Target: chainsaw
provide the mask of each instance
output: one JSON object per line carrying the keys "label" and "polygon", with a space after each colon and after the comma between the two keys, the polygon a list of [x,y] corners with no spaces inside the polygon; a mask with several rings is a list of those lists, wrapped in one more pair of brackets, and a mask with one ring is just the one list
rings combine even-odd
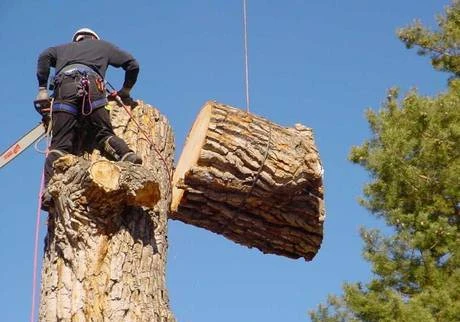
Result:
{"label": "chainsaw", "polygon": [[50,100],[35,100],[34,105],[35,109],[43,116],[42,121],[23,136],[12,145],[0,154],[0,168],[4,167],[8,163],[24,151],[31,145],[39,139],[45,135],[48,121],[47,112],[50,108]]}

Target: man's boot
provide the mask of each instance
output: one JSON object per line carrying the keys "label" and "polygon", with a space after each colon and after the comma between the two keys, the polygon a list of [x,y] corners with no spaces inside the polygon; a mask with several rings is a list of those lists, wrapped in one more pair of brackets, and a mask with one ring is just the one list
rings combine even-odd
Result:
{"label": "man's boot", "polygon": [[123,140],[115,136],[111,136],[105,140],[103,147],[105,152],[111,156],[114,160],[119,161],[124,161],[131,162],[135,164],[142,164],[142,159],[136,154],[131,150],[129,148]]}
{"label": "man's boot", "polygon": [[41,210],[49,212],[49,210],[52,206],[53,208],[53,202],[54,204],[52,197],[46,188],[41,197]]}
{"label": "man's boot", "polygon": [[45,162],[44,171],[44,186],[43,193],[41,197],[41,209],[48,212],[50,208],[54,207],[54,202],[52,197],[47,188],[49,182],[52,177],[54,172],[53,165],[54,161],[64,156],[68,153],[60,150],[53,149],[48,152]]}

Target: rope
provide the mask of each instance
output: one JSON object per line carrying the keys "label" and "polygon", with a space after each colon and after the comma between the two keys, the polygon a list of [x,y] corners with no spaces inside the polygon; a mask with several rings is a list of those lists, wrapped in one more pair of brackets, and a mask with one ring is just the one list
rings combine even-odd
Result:
{"label": "rope", "polygon": [[134,117],[134,116],[128,107],[124,104],[119,96],[116,97],[118,97],[117,102],[123,106],[123,107],[130,117],[131,120],[135,123],[137,127],[143,134],[145,138],[149,143],[153,149],[160,158],[164,165],[164,167],[168,175],[168,193],[171,192],[172,188],[172,177],[171,172],[168,166],[166,161],[163,156],[157,148],[153,141],[149,137],[147,132],[143,129]]}
{"label": "rope", "polygon": [[243,0],[243,16],[244,38],[244,58],[245,80],[245,87],[246,107],[246,111],[249,112],[250,103],[249,92],[249,78],[248,57],[248,48],[247,17],[247,11],[246,0]]}
{"label": "rope", "polygon": [[245,205],[247,200],[250,196],[251,195],[256,183],[260,177],[260,175],[267,159],[269,150],[270,150],[271,140],[272,128],[270,124],[266,148],[262,162],[257,172],[250,188],[246,195],[239,205],[237,214],[228,221],[221,226],[222,229],[220,233],[224,233],[227,231],[230,224],[234,223],[238,216],[241,212],[241,210]]}
{"label": "rope", "polygon": [[[51,100],[50,105],[50,118],[48,122],[48,126],[46,129],[46,133],[36,141],[34,145],[34,149],[38,152],[42,154],[46,154],[52,138],[52,122],[53,112],[54,96]],[[40,142],[45,138],[47,138],[47,142],[45,150],[41,150],[39,147]]]}
{"label": "rope", "polygon": [[[88,116],[92,113],[93,109],[91,102],[90,83],[90,82],[87,75],[83,77],[82,77],[80,81],[80,83],[83,88],[84,93],[82,101],[81,112],[83,116]],[[89,108],[89,112],[86,112],[85,109],[86,102],[88,102]]]}
{"label": "rope", "polygon": [[[38,266],[38,247],[39,241],[40,223],[40,219],[42,203],[42,196],[44,192],[44,169],[42,172],[38,197],[35,228],[33,260],[33,266],[32,289],[32,296],[30,318],[30,322],[35,322],[35,305],[36,307],[35,299],[36,301]],[[37,141],[35,145],[35,149],[39,152],[48,154],[48,151],[52,136],[53,107],[54,98],[52,98],[50,104],[50,119],[48,125],[47,130],[44,136]],[[47,146],[44,152],[38,149],[38,144],[44,137],[48,138],[47,142]]]}
{"label": "rope", "polygon": [[35,322],[35,306],[37,282],[38,262],[38,251],[39,237],[40,227],[41,203],[41,197],[43,193],[44,189],[44,170],[41,176],[41,180],[39,193],[38,198],[38,206],[36,216],[35,230],[34,245],[33,266],[32,289],[32,300],[30,316],[30,322]]}
{"label": "rope", "polygon": [[[140,125],[134,117],[134,116],[131,111],[123,102],[119,95],[115,95],[117,96],[114,96],[118,104],[120,104],[124,109],[127,113],[132,121],[134,122],[138,129],[138,130],[142,132],[144,136],[147,141],[151,146],[151,147],[160,158],[168,175],[168,182],[169,184],[168,189],[168,193],[171,192],[172,188],[172,174],[169,168],[165,159],[154,143],[150,138],[148,134]],[[115,89],[107,80],[106,82],[115,92],[116,93]],[[111,96],[112,95],[114,94],[109,92]]]}
{"label": "rope", "polygon": [[263,160],[258,170],[251,186],[244,200],[240,203],[239,207],[240,209],[243,207],[247,200],[250,196],[255,186],[255,185],[259,178],[266,161],[268,156],[269,149],[270,149],[271,140],[272,128],[270,124],[269,127],[269,134],[268,136],[266,149],[265,151]]}

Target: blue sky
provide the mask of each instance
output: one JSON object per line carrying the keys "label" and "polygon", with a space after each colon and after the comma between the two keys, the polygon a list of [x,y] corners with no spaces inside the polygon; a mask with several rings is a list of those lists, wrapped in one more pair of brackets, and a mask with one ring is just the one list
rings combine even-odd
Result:
{"label": "blue sky", "polygon": [[[427,25],[434,26],[436,13],[441,13],[449,0],[389,0],[385,1],[293,0],[248,0],[249,60],[251,111],[286,127],[299,122],[313,128],[325,171],[326,220],[323,245],[313,261],[293,260],[248,249],[207,231],[175,221],[169,221],[169,247],[167,281],[172,309],[179,322],[289,322],[308,321],[307,311],[326,299],[328,293],[340,293],[343,281],[367,281],[371,273],[368,264],[361,259],[362,244],[358,232],[360,226],[377,227],[382,225],[356,202],[369,176],[363,170],[347,161],[349,149],[370,136],[364,113],[366,108],[379,108],[390,86],[399,86],[403,93],[415,86],[424,95],[433,95],[446,89],[446,75],[433,71],[428,60],[405,48],[395,35],[395,30],[418,18]],[[131,52],[140,61],[141,71],[133,96],[157,107],[168,118],[174,129],[178,156],[187,133],[203,103],[212,99],[237,107],[245,107],[243,68],[242,0],[145,1],[16,1],[0,2],[0,60],[3,64],[0,85],[2,121],[0,128],[0,151],[4,150],[40,120],[32,105],[37,89],[35,73],[37,55],[47,47],[69,41],[74,31],[81,27],[92,27],[102,37]],[[0,171],[0,259],[0,309],[2,321],[26,321],[30,314],[34,228],[40,179],[44,157],[31,148]],[[112,69],[107,75],[112,84],[120,86],[124,75],[121,70]],[[43,213],[39,249],[43,248],[46,215]]]}

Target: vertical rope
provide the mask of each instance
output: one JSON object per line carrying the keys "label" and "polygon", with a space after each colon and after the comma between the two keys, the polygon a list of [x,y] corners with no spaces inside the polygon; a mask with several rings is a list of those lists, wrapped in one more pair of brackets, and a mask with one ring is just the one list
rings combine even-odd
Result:
{"label": "vertical rope", "polygon": [[33,265],[32,292],[32,300],[30,316],[30,322],[35,322],[35,306],[37,281],[38,261],[38,252],[39,236],[40,226],[41,204],[41,197],[43,193],[44,187],[44,172],[42,172],[39,195],[38,198],[38,206],[36,216],[35,230],[34,247]]}
{"label": "vertical rope", "polygon": [[169,185],[168,190],[171,194],[172,188],[172,172],[167,163],[165,159],[153,141],[148,134],[145,129],[142,128],[139,122],[135,119],[133,114],[131,110],[124,103],[113,86],[106,80],[106,84],[112,88],[113,92],[111,92],[107,89],[108,95],[114,97],[118,104],[122,106],[127,114],[129,115],[130,119],[134,122],[138,129],[143,134],[145,138],[149,143],[151,147],[158,156],[163,163],[166,172],[167,172],[169,180],[168,179]]}
{"label": "vertical rope", "polygon": [[[35,230],[34,243],[33,268],[32,287],[32,296],[30,318],[30,322],[35,322],[36,298],[37,286],[38,264],[38,249],[39,239],[40,225],[40,221],[42,202],[42,197],[44,190],[44,169],[41,176],[40,185],[37,205],[38,204],[36,216]],[[47,146],[45,152],[47,157],[49,146],[51,141],[52,133],[53,112],[54,96],[50,103],[50,118],[45,136],[48,138]]]}
{"label": "vertical rope", "polygon": [[245,89],[246,105],[246,109],[248,113],[249,111],[250,106],[249,89],[249,78],[248,57],[248,46],[247,25],[247,5],[246,0],[243,0],[243,16],[244,38],[244,57],[245,79]]}

